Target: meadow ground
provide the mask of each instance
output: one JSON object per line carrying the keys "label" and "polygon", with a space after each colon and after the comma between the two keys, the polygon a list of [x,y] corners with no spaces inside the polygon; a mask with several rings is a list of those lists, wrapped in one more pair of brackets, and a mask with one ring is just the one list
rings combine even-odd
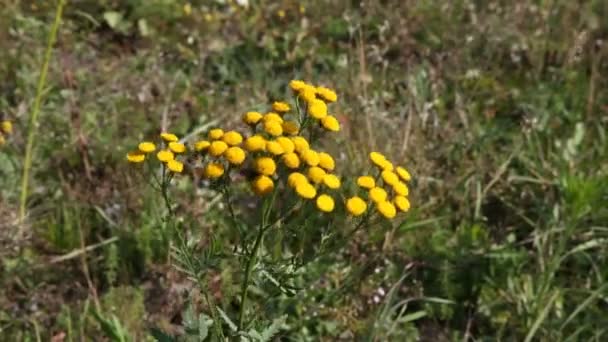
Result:
{"label": "meadow ground", "polygon": [[[0,149],[0,337],[1,341],[169,340],[230,339],[310,341],[361,340],[377,341],[446,340],[606,341],[608,333],[608,1],[498,1],[289,1],[247,1],[105,0],[68,1],[53,45],[46,82],[36,91],[57,1],[0,0],[0,119],[12,122],[12,133],[5,131]],[[340,122],[341,131],[321,143],[335,158],[345,186],[369,167],[368,154],[376,149],[411,171],[410,210],[398,221],[376,220],[324,251],[323,242],[350,230],[350,219],[330,220],[314,227],[301,221],[303,239],[275,233],[263,239],[259,260],[254,261],[245,320],[241,323],[244,262],[256,229],[230,230],[232,218],[219,193],[186,175],[174,177],[169,191],[174,212],[169,221],[164,200],[124,156],[141,142],[165,130],[193,138],[213,127],[241,127],[241,114],[266,108],[272,101],[287,97],[290,80],[299,79],[335,88],[339,100],[330,107]],[[238,186],[230,199],[245,228],[261,208],[246,186]],[[34,137],[24,220],[19,217],[28,133]],[[38,95],[42,96],[36,125],[30,123]]]}

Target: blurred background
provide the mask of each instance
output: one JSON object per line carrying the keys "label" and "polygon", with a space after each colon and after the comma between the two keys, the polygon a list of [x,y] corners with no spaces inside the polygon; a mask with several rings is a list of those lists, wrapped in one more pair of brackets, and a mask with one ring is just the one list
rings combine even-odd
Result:
{"label": "blurred background", "polygon": [[[368,151],[379,149],[409,168],[415,180],[411,190],[412,209],[403,224],[390,227],[367,227],[337,253],[308,265],[296,295],[275,297],[259,315],[271,320],[287,312],[287,326],[277,339],[300,341],[368,340],[373,341],[523,340],[554,341],[605,341],[608,337],[608,86],[608,2],[601,0],[479,1],[475,0],[293,1],[68,0],[51,60],[37,132],[26,225],[17,223],[22,162],[39,72],[57,1],[0,0],[0,118],[13,122],[13,132],[0,147],[0,332],[3,341],[56,341],[105,340],[102,320],[90,313],[94,305],[107,317],[115,317],[135,340],[151,340],[151,327],[179,335],[197,310],[206,310],[193,293],[195,285],[172,264],[171,235],[159,213],[162,204],[140,175],[131,171],[123,156],[141,140],[159,133],[164,117],[168,129],[182,136],[217,125],[237,125],[244,111],[260,108],[287,94],[287,83],[294,78],[330,86],[340,94],[334,108],[343,128],[334,150],[352,168],[342,172],[354,176],[365,166]],[[194,188],[190,179],[179,178],[174,192],[184,224],[202,254],[211,242],[228,245],[231,237],[221,234],[222,211],[213,194]],[[227,311],[238,288],[229,278],[230,265],[217,265],[208,273],[208,290]]]}

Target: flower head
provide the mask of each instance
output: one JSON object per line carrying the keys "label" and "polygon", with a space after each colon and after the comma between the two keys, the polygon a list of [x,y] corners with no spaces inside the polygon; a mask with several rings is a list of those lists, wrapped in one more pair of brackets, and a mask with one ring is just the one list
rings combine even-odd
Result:
{"label": "flower head", "polygon": [[160,150],[156,155],[158,160],[162,162],[167,162],[174,159],[174,155],[172,151],[168,150]]}
{"label": "flower head", "polygon": [[170,142],[169,145],[170,150],[174,152],[175,153],[183,153],[186,151],[186,147],[183,143],[175,142]]}
{"label": "flower head", "polygon": [[220,140],[217,140],[212,142],[208,150],[209,154],[216,157],[220,156],[228,149],[228,145],[225,142]]}
{"label": "flower head", "polygon": [[288,176],[288,180],[287,181],[288,185],[294,188],[299,184],[304,183],[308,183],[308,179],[301,173],[297,172],[293,172]]}
{"label": "flower head", "polygon": [[208,136],[210,140],[216,140],[221,139],[224,134],[224,132],[222,129],[218,128],[217,128],[209,131]]}
{"label": "flower head", "polygon": [[394,205],[390,202],[386,201],[381,201],[376,204],[376,206],[379,212],[386,218],[391,219],[395,217],[396,215],[396,209]]}
{"label": "flower head", "polygon": [[392,185],[397,184],[395,183],[399,182],[399,177],[393,172],[388,170],[384,170],[381,172],[381,176],[385,184]]}
{"label": "flower head", "polygon": [[377,203],[381,202],[386,201],[387,197],[387,193],[383,188],[377,187],[375,187],[369,190],[369,196],[371,200]]}
{"label": "flower head", "polygon": [[292,142],[294,143],[294,147],[295,151],[301,154],[310,148],[308,141],[303,137],[301,136],[296,136],[291,138]]}
{"label": "flower head", "polygon": [[394,184],[393,185],[393,189],[395,193],[402,196],[406,196],[409,194],[409,190],[406,184],[400,181]]}
{"label": "flower head", "polygon": [[346,207],[349,213],[354,216],[359,216],[365,212],[367,208],[367,205],[365,201],[359,197],[358,196],[354,196],[354,197],[349,198],[346,203]]}
{"label": "flower head", "polygon": [[288,103],[284,102],[277,101],[272,104],[272,109],[276,112],[281,113],[285,113],[290,111],[290,107]]}
{"label": "flower head", "polygon": [[132,163],[140,163],[144,161],[145,159],[145,154],[139,151],[135,151],[133,152],[129,152],[127,155],[127,160]]}
{"label": "flower head", "polygon": [[241,134],[235,131],[228,131],[222,136],[222,140],[227,144],[230,146],[236,146],[241,144],[243,140],[243,138]]}
{"label": "flower head", "polygon": [[250,152],[262,151],[265,150],[266,142],[266,141],[263,136],[258,135],[254,135],[246,139],[244,145],[245,149]]}
{"label": "flower head", "polygon": [[319,157],[317,152],[311,149],[308,149],[303,151],[300,155],[302,159],[307,165],[312,166],[317,166],[319,163]]}
{"label": "flower head", "polygon": [[327,106],[325,102],[321,100],[317,99],[314,99],[309,105],[308,110],[309,114],[314,118],[319,120],[325,118],[327,115]]}
{"label": "flower head", "polygon": [[293,153],[287,153],[283,154],[282,159],[282,160],[286,167],[290,168],[291,169],[295,169],[299,167],[300,165],[300,160],[297,154]]}
{"label": "flower head", "polygon": [[331,115],[328,115],[321,119],[322,126],[326,129],[330,131],[336,132],[340,130],[340,125],[338,121],[335,117]]}
{"label": "flower head", "polygon": [[163,140],[167,142],[176,142],[179,140],[177,136],[176,135],[171,133],[164,132],[160,134],[160,135]]}
{"label": "flower head", "polygon": [[263,175],[261,175],[257,177],[252,181],[252,188],[254,192],[258,195],[262,196],[267,194],[273,191],[274,187],[274,183],[270,177]]}
{"label": "flower head", "polygon": [[169,170],[176,173],[180,173],[183,171],[184,165],[183,163],[177,160],[173,159],[172,159],[168,161],[166,165]]}
{"label": "flower head", "polygon": [[8,135],[8,134],[12,134],[13,130],[13,127],[11,121],[7,120],[3,120],[0,125],[1,131]]}
{"label": "flower head", "polygon": [[411,180],[411,176],[409,172],[404,168],[400,166],[399,165],[396,169],[396,171],[400,178],[405,181],[409,181]]}
{"label": "flower head", "polygon": [[293,91],[298,92],[304,88],[307,84],[304,82],[300,80],[291,80],[289,84],[290,87]]}
{"label": "flower head", "polygon": [[150,142],[141,142],[138,146],[139,151],[143,152],[144,153],[150,153],[156,150],[156,147],[154,143]]}
{"label": "flower head", "polygon": [[195,150],[198,151],[203,151],[207,149],[211,144],[209,141],[205,140],[200,140],[202,141],[197,141],[195,144]]}
{"label": "flower head", "polygon": [[262,118],[263,117],[261,113],[252,111],[244,114],[242,119],[245,124],[253,126],[257,124]]}
{"label": "flower head", "polygon": [[318,197],[317,196],[316,204],[319,210],[323,211],[324,212],[329,212],[333,211],[335,205],[334,202],[333,198],[328,195],[324,194],[323,194]]}
{"label": "flower head", "polygon": [[305,86],[301,88],[298,92],[298,96],[303,100],[308,103],[312,103],[311,102],[316,99],[316,88],[310,85],[305,85]]}
{"label": "flower head", "polygon": [[270,112],[266,114],[262,117],[263,122],[274,121],[279,122],[277,123],[282,124],[284,121],[282,117],[276,113],[272,112]]}
{"label": "flower head", "polygon": [[278,122],[274,120],[264,121],[264,131],[273,136],[278,136],[282,135],[283,131],[281,123]]}
{"label": "flower head", "polygon": [[276,138],[276,142],[278,142],[281,146],[282,147],[284,152],[286,153],[290,153],[294,152],[295,148],[295,146],[291,139],[282,136]]}
{"label": "flower head", "polygon": [[221,177],[224,173],[224,166],[220,163],[212,163],[214,162],[207,164],[204,170],[204,175],[209,178],[214,179]]}
{"label": "flower head", "polygon": [[235,165],[239,165],[243,163],[246,157],[246,154],[244,150],[239,147],[234,146],[229,148],[224,152],[224,156],[231,164]]}
{"label": "flower head", "polygon": [[371,189],[375,187],[375,181],[373,177],[369,176],[359,176],[357,180],[357,185],[363,188],[367,189]]}
{"label": "flower head", "polygon": [[276,171],[276,164],[272,158],[266,157],[262,157],[255,160],[255,170],[259,173],[263,175],[269,176],[274,174]]}
{"label": "flower head", "polygon": [[403,212],[407,212],[408,211],[410,207],[410,203],[408,199],[406,197],[402,196],[395,196],[395,197],[393,200],[393,201],[395,205],[399,210]]}
{"label": "flower head", "polygon": [[322,182],[326,174],[326,173],[322,168],[315,166],[309,168],[307,173],[308,177],[313,183],[318,184]]}
{"label": "flower head", "polygon": [[313,199],[316,195],[316,190],[314,186],[307,182],[306,183],[302,182],[296,185],[295,189],[297,194],[303,198],[308,199]]}
{"label": "flower head", "polygon": [[317,95],[327,102],[336,102],[337,100],[337,94],[332,90],[328,88],[324,87],[317,87],[316,90]]}
{"label": "flower head", "polygon": [[285,152],[283,148],[279,142],[272,140],[266,142],[266,151],[274,155],[280,155],[284,153]]}
{"label": "flower head", "polygon": [[299,132],[298,124],[296,122],[292,121],[284,121],[282,125],[283,130],[285,134],[292,135],[297,135]]}
{"label": "flower head", "polygon": [[323,178],[323,184],[329,188],[332,189],[337,189],[339,188],[341,184],[340,180],[336,175],[332,174],[326,174]]}
{"label": "flower head", "polygon": [[335,162],[331,155],[325,152],[320,152],[318,153],[319,159],[319,166],[328,171],[333,171],[335,168]]}

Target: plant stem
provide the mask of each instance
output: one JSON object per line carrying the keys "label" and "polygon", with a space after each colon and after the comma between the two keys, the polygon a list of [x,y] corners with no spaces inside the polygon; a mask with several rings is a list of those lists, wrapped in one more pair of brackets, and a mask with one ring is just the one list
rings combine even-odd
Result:
{"label": "plant stem", "polygon": [[[52,52],[52,48],[56,40],[57,34],[66,0],[60,0],[56,8],[56,12],[54,22],[51,28],[49,35],[43,63],[38,81],[35,102],[30,117],[30,121],[28,130],[28,134],[22,180],[20,202],[19,220],[22,224],[25,216],[27,198],[28,196],[28,189],[29,173],[32,162],[32,153],[34,142],[34,137],[36,133],[36,127],[40,110],[47,74]],[[21,233],[24,225],[20,224],[19,233]]]}
{"label": "plant stem", "polygon": [[258,233],[252,250],[248,258],[245,271],[245,277],[244,281],[242,285],[241,294],[241,305],[239,313],[238,324],[239,330],[241,330],[244,322],[244,316],[246,305],[248,289],[251,276],[252,269],[255,262],[256,257],[264,234],[266,230],[265,223],[265,218],[260,225]]}

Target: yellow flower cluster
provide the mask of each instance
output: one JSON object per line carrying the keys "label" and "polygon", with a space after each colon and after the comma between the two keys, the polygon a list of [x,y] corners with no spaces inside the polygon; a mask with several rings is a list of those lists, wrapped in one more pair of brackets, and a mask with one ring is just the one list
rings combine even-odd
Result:
{"label": "yellow flower cluster", "polygon": [[11,134],[12,134],[13,129],[12,124],[12,122],[8,120],[5,120],[0,122],[0,146],[4,144],[5,144],[6,140],[5,135],[7,136]]}
{"label": "yellow flower cluster", "polygon": [[289,85],[293,92],[297,95],[298,99],[305,102],[307,114],[318,121],[323,128],[329,131],[336,132],[340,130],[340,125],[335,116],[329,114],[327,103],[337,102],[337,94],[331,89],[324,87],[317,87],[299,80],[292,80]]}
{"label": "yellow flower cluster", "polygon": [[[164,132],[159,135],[166,147],[159,149],[156,155],[157,159],[161,162],[164,163],[168,170],[177,173],[183,172],[184,168],[184,163],[176,158],[177,155],[184,154],[187,152],[187,148],[183,143],[179,142],[179,138],[175,134]],[[141,163],[145,161],[147,156],[157,150],[157,146],[154,142],[148,141],[143,141],[138,144],[138,149],[127,154],[127,160],[132,163]]]}
{"label": "yellow flower cluster", "polygon": [[[393,218],[397,215],[397,211],[407,212],[411,206],[408,198],[409,190],[406,183],[411,180],[411,175],[406,169],[400,166],[395,167],[385,156],[378,152],[371,152],[369,156],[372,163],[377,170],[378,176],[375,178],[369,175],[359,176],[356,183],[359,187],[366,190],[369,201],[374,204],[377,211],[383,216],[389,219]],[[346,208],[354,216],[358,216],[364,213],[367,209],[368,203],[358,196],[354,196],[347,200]]]}

